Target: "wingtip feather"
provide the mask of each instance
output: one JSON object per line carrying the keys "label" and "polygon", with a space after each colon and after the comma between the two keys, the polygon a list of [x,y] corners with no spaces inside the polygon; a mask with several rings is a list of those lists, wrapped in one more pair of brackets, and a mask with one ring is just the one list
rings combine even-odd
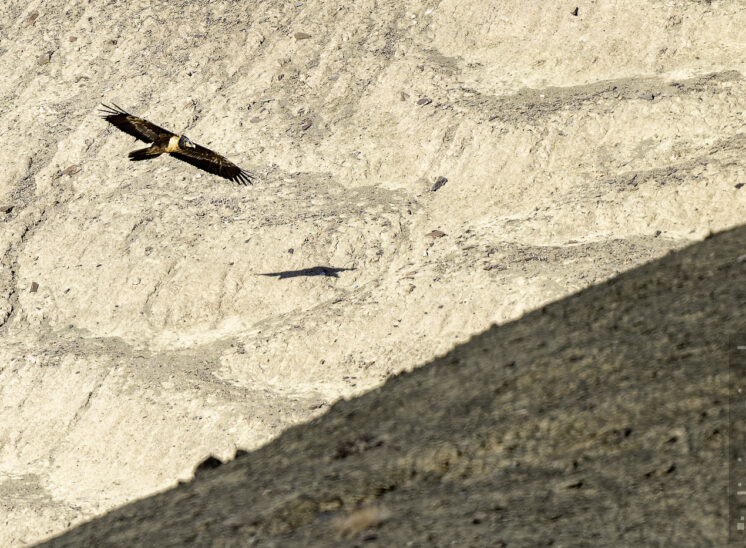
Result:
{"label": "wingtip feather", "polygon": [[253,185],[253,178],[251,174],[243,170],[241,170],[240,174],[244,180],[244,185]]}
{"label": "wingtip feather", "polygon": [[253,185],[252,175],[244,170],[240,170],[237,174],[230,178],[231,181],[244,186]]}
{"label": "wingtip feather", "polygon": [[102,116],[104,118],[121,115],[122,113],[108,105],[102,103],[103,108],[105,109],[100,109],[99,112]]}
{"label": "wingtip feather", "polygon": [[129,115],[126,111],[117,105],[112,102],[112,106],[102,103],[101,102],[101,106],[105,108],[99,110],[100,113],[102,113],[103,117],[111,116],[124,115]]}

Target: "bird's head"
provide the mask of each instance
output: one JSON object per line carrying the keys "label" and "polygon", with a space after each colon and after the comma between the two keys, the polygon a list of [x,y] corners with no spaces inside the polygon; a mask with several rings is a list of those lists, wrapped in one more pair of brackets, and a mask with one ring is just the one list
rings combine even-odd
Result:
{"label": "bird's head", "polygon": [[185,135],[181,135],[179,141],[179,147],[182,148],[195,148],[196,145]]}

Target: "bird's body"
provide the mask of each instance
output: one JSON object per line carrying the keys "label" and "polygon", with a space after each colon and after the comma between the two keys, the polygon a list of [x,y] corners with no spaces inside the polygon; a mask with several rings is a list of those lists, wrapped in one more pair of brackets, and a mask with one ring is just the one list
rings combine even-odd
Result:
{"label": "bird's body", "polygon": [[[174,135],[169,140],[166,147],[165,152],[172,153],[170,152],[175,152],[179,151],[180,147],[179,146],[179,142],[180,138],[178,136]],[[181,136],[184,137],[186,136]]]}
{"label": "bird's body", "polygon": [[144,119],[131,115],[116,105],[112,107],[104,105],[103,118],[122,131],[146,143],[153,143],[148,147],[132,151],[129,155],[130,160],[135,161],[149,160],[166,153],[206,171],[220,176],[243,185],[252,184],[252,176],[247,172],[220,155],[206,148],[194,143],[184,135],[177,135],[154,124]]}

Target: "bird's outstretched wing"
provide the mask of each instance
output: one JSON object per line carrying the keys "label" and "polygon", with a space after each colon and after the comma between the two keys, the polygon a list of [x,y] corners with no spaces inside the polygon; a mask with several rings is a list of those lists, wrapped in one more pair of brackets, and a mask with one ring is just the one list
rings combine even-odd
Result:
{"label": "bird's outstretched wing", "polygon": [[243,185],[253,184],[252,175],[231,162],[226,158],[200,145],[194,144],[194,147],[182,148],[177,152],[171,152],[170,154],[177,158],[203,170]]}
{"label": "bird's outstretched wing", "polygon": [[175,134],[156,125],[142,118],[131,115],[116,105],[110,106],[103,104],[104,109],[100,110],[104,119],[122,131],[146,143],[168,141],[169,138]]}

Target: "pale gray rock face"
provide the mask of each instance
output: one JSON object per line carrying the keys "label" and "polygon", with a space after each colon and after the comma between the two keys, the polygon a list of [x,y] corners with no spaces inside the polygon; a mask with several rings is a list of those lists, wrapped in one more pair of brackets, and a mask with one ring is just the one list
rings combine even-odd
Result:
{"label": "pale gray rock face", "polygon": [[[289,427],[321,415],[338,399],[363,394],[391,376],[429,362],[473,335],[743,221],[746,204],[743,127],[746,98],[745,12],[739,2],[622,3],[597,6],[556,5],[531,7],[513,0],[485,7],[484,2],[251,2],[44,2],[37,5],[13,0],[0,4],[0,166],[0,516],[0,546],[32,543],[122,504],[174,485],[210,453],[226,460],[238,448],[257,449]],[[95,114],[101,102],[112,102],[223,154],[258,177],[253,187],[238,187],[170,158],[134,164],[126,154],[138,146]]]}

